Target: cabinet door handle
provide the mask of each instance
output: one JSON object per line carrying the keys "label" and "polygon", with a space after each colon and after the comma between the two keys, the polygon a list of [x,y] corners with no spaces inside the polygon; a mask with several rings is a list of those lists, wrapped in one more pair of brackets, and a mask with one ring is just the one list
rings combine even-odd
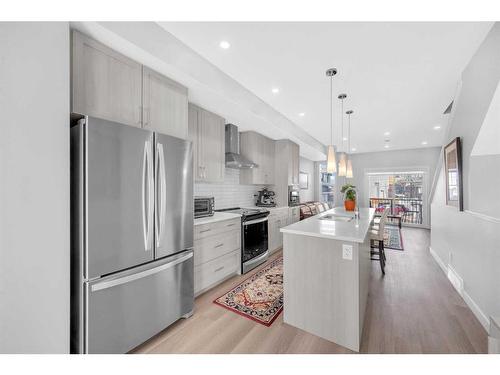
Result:
{"label": "cabinet door handle", "polygon": [[219,248],[223,246],[225,244],[222,243],[217,245],[213,248]]}
{"label": "cabinet door handle", "polygon": [[200,233],[203,233],[211,231],[211,229],[208,229],[200,231]]}
{"label": "cabinet door handle", "polygon": [[237,224],[233,223],[231,224],[227,224],[227,228],[228,227],[236,225]]}
{"label": "cabinet door handle", "polygon": [[224,266],[222,266],[218,268],[213,272],[218,272],[224,269]]}

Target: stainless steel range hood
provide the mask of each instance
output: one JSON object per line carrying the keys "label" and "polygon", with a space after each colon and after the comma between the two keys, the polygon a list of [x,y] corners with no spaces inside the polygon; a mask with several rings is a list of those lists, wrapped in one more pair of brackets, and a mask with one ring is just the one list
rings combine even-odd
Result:
{"label": "stainless steel range hood", "polygon": [[227,168],[240,169],[246,169],[258,167],[258,165],[249,160],[240,154],[240,145],[238,127],[233,124],[225,124],[225,164]]}

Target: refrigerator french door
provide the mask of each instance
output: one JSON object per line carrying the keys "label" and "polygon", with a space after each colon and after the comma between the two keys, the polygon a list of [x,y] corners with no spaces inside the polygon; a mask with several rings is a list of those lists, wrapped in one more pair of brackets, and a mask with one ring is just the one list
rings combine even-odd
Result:
{"label": "refrigerator french door", "polygon": [[193,200],[192,145],[187,141],[142,129],[86,116],[71,128],[72,247],[71,340],[72,353],[124,353],[135,347],[183,316],[190,314],[193,308]]}

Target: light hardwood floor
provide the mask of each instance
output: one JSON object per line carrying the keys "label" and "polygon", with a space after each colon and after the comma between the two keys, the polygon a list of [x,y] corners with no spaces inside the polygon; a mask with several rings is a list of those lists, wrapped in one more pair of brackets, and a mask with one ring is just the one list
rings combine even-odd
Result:
{"label": "light hardwood floor", "polygon": [[[487,353],[487,333],[446,278],[429,253],[429,231],[423,229],[403,228],[404,251],[386,250],[387,262],[385,278],[381,276],[378,262],[372,262],[370,288],[360,353]],[[352,353],[350,350],[283,323],[282,313],[269,328],[216,305],[211,302],[245,279],[248,275],[234,277],[195,299],[195,314],[187,320],[182,319],[153,338],[132,351],[134,353]],[[281,255],[279,251],[269,261]]]}

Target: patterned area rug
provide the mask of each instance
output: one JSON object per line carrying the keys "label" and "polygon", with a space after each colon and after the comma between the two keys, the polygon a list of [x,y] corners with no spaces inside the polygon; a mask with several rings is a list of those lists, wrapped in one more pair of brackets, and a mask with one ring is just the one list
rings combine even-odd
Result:
{"label": "patterned area rug", "polygon": [[260,323],[266,326],[270,326],[279,315],[283,308],[283,257],[275,260],[261,270],[251,276],[234,288],[213,302],[236,313]]}
{"label": "patterned area rug", "polygon": [[404,250],[403,245],[402,237],[401,235],[401,231],[397,225],[385,225],[385,230],[384,247],[388,249],[391,249],[403,251]]}

